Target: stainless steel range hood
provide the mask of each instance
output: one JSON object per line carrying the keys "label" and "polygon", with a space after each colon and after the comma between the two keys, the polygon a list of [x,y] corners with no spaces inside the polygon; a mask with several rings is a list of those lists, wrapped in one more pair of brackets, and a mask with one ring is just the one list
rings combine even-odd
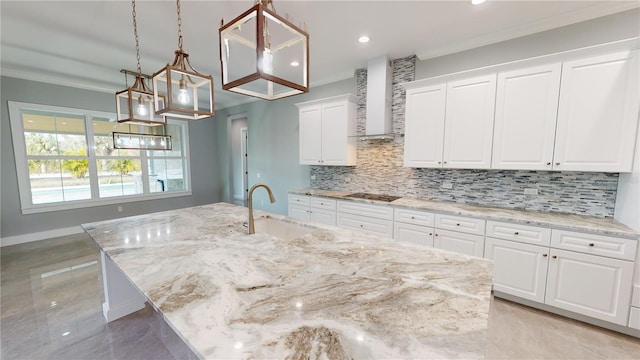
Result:
{"label": "stainless steel range hood", "polygon": [[367,72],[367,88],[365,136],[358,137],[363,140],[376,139],[381,139],[385,140],[394,138],[392,127],[392,69],[387,56],[382,56],[368,61]]}

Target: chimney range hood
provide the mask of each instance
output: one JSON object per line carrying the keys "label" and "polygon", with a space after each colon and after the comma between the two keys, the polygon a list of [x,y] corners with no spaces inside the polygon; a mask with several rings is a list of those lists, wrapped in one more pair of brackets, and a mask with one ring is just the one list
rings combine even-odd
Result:
{"label": "chimney range hood", "polygon": [[362,140],[390,140],[394,138],[392,127],[392,69],[387,56],[381,56],[368,61],[367,72],[366,115],[365,136],[358,136]]}

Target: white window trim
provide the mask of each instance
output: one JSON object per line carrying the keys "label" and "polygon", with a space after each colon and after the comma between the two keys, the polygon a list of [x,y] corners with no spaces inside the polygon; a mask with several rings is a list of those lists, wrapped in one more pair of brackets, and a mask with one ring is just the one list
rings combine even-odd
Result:
{"label": "white window trim", "polygon": [[[8,101],[11,127],[20,201],[22,214],[31,214],[54,211],[75,209],[143,201],[180,197],[192,195],[191,184],[191,172],[188,130],[188,122],[177,120],[168,120],[170,124],[182,126],[184,153],[186,168],[184,172],[184,178],[185,190],[168,192],[130,195],[120,197],[98,198],[87,200],[77,200],[66,202],[35,204],[31,203],[31,185],[28,166],[22,114],[22,109],[41,111],[48,111],[83,116],[85,120],[85,132],[89,138],[87,145],[87,154],[90,161],[96,159],[95,153],[90,145],[94,142],[92,136],[93,130],[87,120],[96,117],[110,118],[115,119],[117,114],[107,112],[54,106],[20,102]],[[161,157],[162,159],[181,158],[173,156]],[[154,157],[141,156],[142,161]],[[97,191],[92,184],[92,194]]]}

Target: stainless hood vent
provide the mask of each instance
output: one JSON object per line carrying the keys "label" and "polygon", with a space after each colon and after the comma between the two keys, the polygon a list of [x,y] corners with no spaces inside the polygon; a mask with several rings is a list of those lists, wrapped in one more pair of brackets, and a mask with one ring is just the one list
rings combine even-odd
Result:
{"label": "stainless hood vent", "polygon": [[393,139],[392,128],[392,68],[386,55],[369,60],[367,68],[367,88],[365,136],[359,137],[363,140],[371,139],[382,140]]}

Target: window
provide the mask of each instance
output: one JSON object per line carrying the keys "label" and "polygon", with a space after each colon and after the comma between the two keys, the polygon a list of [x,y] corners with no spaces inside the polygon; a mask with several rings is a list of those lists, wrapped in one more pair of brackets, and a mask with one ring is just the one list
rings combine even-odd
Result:
{"label": "window", "polygon": [[190,188],[187,124],[183,121],[170,121],[165,130],[172,138],[172,150],[134,150],[114,149],[112,132],[148,133],[155,131],[163,132],[163,127],[148,127],[116,123],[114,114],[83,110],[14,102],[9,101],[9,106],[22,210],[24,214],[169,197],[191,195]]}

